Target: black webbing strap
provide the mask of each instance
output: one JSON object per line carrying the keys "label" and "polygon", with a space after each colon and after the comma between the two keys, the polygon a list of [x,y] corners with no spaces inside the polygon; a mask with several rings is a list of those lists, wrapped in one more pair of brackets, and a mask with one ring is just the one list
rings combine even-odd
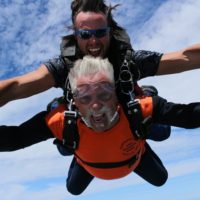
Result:
{"label": "black webbing strap", "polygon": [[131,157],[130,159],[118,162],[96,162],[98,163],[88,162],[83,160],[78,156],[77,155],[75,156],[79,159],[85,164],[91,167],[98,168],[104,168],[102,169],[111,168],[116,168],[121,167],[127,165],[129,166],[127,167],[130,167],[137,161],[138,157],[138,155]]}
{"label": "black webbing strap", "polygon": [[138,96],[142,96],[143,95],[143,91],[142,90],[137,83],[137,80],[141,79],[140,78],[140,72],[137,66],[134,62],[133,59],[133,55],[134,51],[130,49],[129,48],[126,52],[125,58],[123,64],[121,65],[119,79],[120,83],[120,87],[122,96],[121,99],[125,100],[127,102],[126,105],[122,104],[129,122],[132,133],[136,135],[138,138],[145,139],[152,121],[150,117],[143,119],[142,111],[140,105],[139,101],[134,97]]}
{"label": "black webbing strap", "polygon": [[133,56],[134,52],[132,49],[127,49],[126,53],[125,58],[128,64],[128,67],[132,75],[132,78],[134,82],[137,82],[140,78],[140,70],[139,70],[137,65],[136,64],[133,59],[134,55]]}
{"label": "black webbing strap", "polygon": [[140,101],[137,99],[133,100],[135,101],[130,101],[127,103],[128,111],[128,115],[127,115],[132,132],[134,132],[138,138],[143,139],[145,139],[150,127],[152,123],[152,118],[150,116],[146,118],[143,118],[142,113],[142,111],[140,105]]}
{"label": "black webbing strap", "polygon": [[79,138],[77,127],[77,112],[75,111],[65,111],[64,114],[64,121],[63,138],[63,146],[66,147],[67,151],[69,151],[69,153],[74,153],[78,146]]}

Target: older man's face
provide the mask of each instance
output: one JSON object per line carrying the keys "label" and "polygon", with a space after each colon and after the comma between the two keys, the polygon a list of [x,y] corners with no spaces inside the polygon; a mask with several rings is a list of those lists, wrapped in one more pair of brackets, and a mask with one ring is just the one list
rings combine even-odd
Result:
{"label": "older man's face", "polygon": [[113,85],[111,84],[106,75],[107,74],[101,73],[99,73],[92,76],[80,77],[82,78],[77,79],[77,90],[75,93],[75,97],[74,97],[76,105],[78,108],[82,116],[87,123],[94,131],[98,132],[102,132],[112,127],[117,123],[118,119],[114,118],[113,117],[116,112],[117,108],[117,99],[115,93],[115,89]]}
{"label": "older man's face", "polygon": [[102,13],[88,12],[79,12],[75,19],[75,33],[78,45],[80,49],[84,55],[91,55],[95,57],[105,57],[106,54],[110,44],[110,35],[109,28],[107,22],[106,16]]}

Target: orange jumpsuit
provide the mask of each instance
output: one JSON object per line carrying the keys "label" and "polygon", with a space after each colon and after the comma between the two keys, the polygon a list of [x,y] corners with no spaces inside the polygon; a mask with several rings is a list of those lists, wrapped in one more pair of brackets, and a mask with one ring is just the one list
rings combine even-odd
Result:
{"label": "orange jumpsuit", "polygon": [[[122,109],[120,107],[119,113],[120,119],[118,123],[112,128],[106,131],[101,133],[95,132],[84,124],[80,118],[79,118],[77,123],[79,136],[79,145],[75,153],[76,158],[78,163],[87,171],[92,175],[99,178],[106,179],[114,179],[123,177],[127,175],[135,169],[138,165],[140,161],[141,157],[145,150],[145,140],[137,139],[131,131],[129,127],[129,123]],[[56,138],[62,140],[63,131],[64,125],[64,113],[65,109],[66,109],[64,105],[60,105],[60,106],[49,114],[46,118],[46,122]],[[123,166],[111,168],[98,168],[87,165],[84,161],[88,162],[97,163],[113,163],[128,160],[135,156],[136,158],[135,163],[128,164]],[[141,98],[141,105],[143,117],[146,117],[152,115],[152,97]]]}

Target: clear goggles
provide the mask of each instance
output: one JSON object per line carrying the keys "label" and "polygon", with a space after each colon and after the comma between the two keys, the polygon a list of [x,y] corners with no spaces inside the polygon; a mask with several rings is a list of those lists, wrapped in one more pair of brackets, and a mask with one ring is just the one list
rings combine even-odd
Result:
{"label": "clear goggles", "polygon": [[94,101],[94,100],[102,102],[106,102],[112,99],[113,95],[115,92],[115,86],[112,84],[108,82],[96,82],[98,83],[90,84],[86,84],[79,86],[78,87],[73,94],[74,100],[81,104],[87,105]]}

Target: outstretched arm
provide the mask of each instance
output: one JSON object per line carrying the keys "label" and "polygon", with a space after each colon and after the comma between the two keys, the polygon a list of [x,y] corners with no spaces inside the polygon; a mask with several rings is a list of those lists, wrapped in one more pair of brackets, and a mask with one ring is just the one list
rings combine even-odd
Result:
{"label": "outstretched arm", "polygon": [[166,124],[178,127],[187,128],[195,128],[200,127],[200,103],[181,104],[177,104],[169,102],[168,102],[164,99],[158,96],[154,96],[153,99],[153,119],[154,121],[162,124]]}
{"label": "outstretched arm", "polygon": [[200,68],[200,44],[196,44],[196,45],[191,46],[182,50],[176,52],[168,53],[164,54],[161,58],[161,60],[158,68],[157,75],[171,74],[185,71],[195,69]]}
{"label": "outstretched arm", "polygon": [[41,65],[38,69],[34,71],[24,75],[5,80],[0,81],[0,106],[4,105],[10,101],[22,98],[28,97],[33,95],[44,91],[54,86],[55,82],[53,77],[45,65]]}
{"label": "outstretched arm", "polygon": [[47,113],[48,112],[44,111],[35,115],[35,116],[18,126],[0,126],[0,152],[9,151],[13,151],[24,148],[29,146],[46,140],[54,137],[52,133],[46,124],[45,119]]}

